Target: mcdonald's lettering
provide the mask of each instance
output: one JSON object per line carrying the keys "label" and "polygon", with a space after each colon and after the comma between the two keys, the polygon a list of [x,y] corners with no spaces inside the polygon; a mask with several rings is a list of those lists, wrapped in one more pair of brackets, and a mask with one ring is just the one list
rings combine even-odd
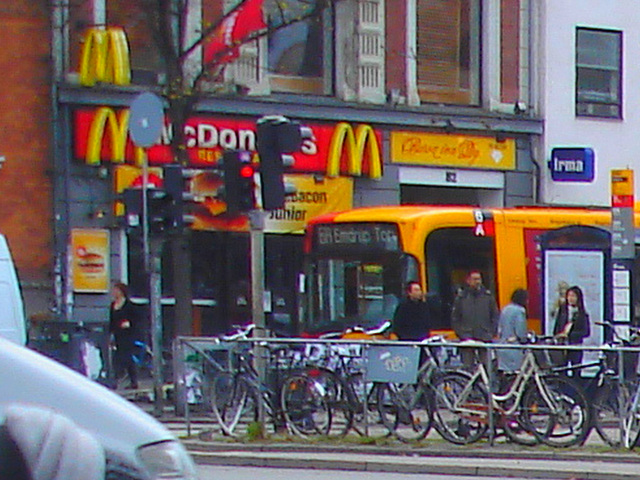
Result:
{"label": "mcdonald's lettering", "polygon": [[[130,115],[129,109],[120,109],[105,106],[96,108],[79,108],[74,111],[74,157],[90,165],[98,165],[103,161],[117,164],[142,165],[145,153],[150,165],[160,165],[174,162],[174,153],[171,146],[173,136],[170,123],[165,124],[159,143],[146,149],[137,148],[131,141],[128,130]],[[359,125],[355,128],[345,121],[335,124],[311,125],[315,139],[307,139],[299,152],[294,153],[295,161],[291,173],[324,173],[329,177],[366,175],[374,179],[382,177],[381,135],[369,125]],[[203,116],[194,116],[189,119],[184,127],[186,149],[190,165],[194,167],[211,168],[217,164],[224,150],[237,148],[255,152],[255,121],[244,119],[222,118]]]}
{"label": "mcdonald's lettering", "polygon": [[131,73],[128,41],[124,30],[120,27],[111,27],[107,28],[90,28],[85,35],[80,58],[80,67],[79,76],[81,86],[93,86],[98,82],[110,83],[117,85],[127,85],[131,83]]}
{"label": "mcdonald's lettering", "polygon": [[358,125],[354,131],[352,126],[346,122],[342,122],[337,124],[334,130],[329,147],[326,172],[328,176],[333,177],[340,175],[340,163],[343,151],[346,149],[348,173],[349,175],[358,176],[362,176],[362,167],[365,157],[365,152],[369,162],[369,176],[373,179],[379,179],[382,175],[382,161],[378,139],[374,130],[370,125]]}

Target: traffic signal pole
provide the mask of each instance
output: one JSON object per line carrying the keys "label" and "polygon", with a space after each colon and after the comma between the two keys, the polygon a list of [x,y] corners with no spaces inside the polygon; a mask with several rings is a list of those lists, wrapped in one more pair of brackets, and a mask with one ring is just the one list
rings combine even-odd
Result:
{"label": "traffic signal pole", "polygon": [[[264,310],[264,228],[265,211],[255,209],[249,212],[250,226],[251,271],[252,285],[252,316],[255,327],[254,332],[254,336],[258,338],[266,338],[266,326]],[[266,363],[268,353],[267,348],[259,342],[253,344],[255,367],[262,385],[266,383]],[[263,402],[258,402],[258,420],[264,426],[265,414]]]}
{"label": "traffic signal pole", "polygon": [[151,236],[149,244],[149,276],[150,298],[151,334],[151,343],[153,355],[152,367],[153,371],[154,413],[155,417],[160,417],[163,413],[163,399],[162,356],[163,334],[161,303],[161,259],[164,240],[160,237],[156,236]]}

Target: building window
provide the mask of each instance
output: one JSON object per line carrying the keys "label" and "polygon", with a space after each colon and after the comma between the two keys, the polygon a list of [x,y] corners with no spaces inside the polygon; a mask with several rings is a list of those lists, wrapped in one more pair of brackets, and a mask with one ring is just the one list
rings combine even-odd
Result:
{"label": "building window", "polygon": [[622,118],[622,90],[621,86],[622,60],[622,32],[616,31],[582,28],[577,28],[576,35],[576,116],[615,118]]}
{"label": "building window", "polygon": [[451,104],[478,105],[480,89],[480,8],[478,0],[419,0],[418,5],[417,32],[417,56],[418,90],[421,101]]}
{"label": "building window", "polygon": [[[323,8],[324,3],[316,0],[291,4],[290,9],[285,12],[269,12],[269,27],[275,30],[268,36],[268,66],[272,91],[318,94],[330,93],[329,86],[331,59],[331,19],[331,13],[328,8]],[[309,17],[303,20],[291,22],[292,18]],[[284,14],[284,23],[292,24],[282,28]]]}

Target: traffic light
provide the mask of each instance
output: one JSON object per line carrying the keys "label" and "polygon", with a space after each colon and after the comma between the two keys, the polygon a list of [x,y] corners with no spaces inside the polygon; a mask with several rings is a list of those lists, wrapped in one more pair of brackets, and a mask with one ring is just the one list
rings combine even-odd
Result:
{"label": "traffic light", "polygon": [[[163,189],[153,188],[148,188],[146,193],[147,197],[147,213],[149,232],[156,235],[166,232],[170,227],[170,223],[169,218],[170,214],[171,200],[168,194]],[[123,190],[122,197],[125,206],[125,222],[126,226],[129,230],[137,233],[141,233],[143,222],[144,211],[143,206],[143,189],[139,188],[131,188]]]}
{"label": "traffic light", "polygon": [[169,202],[167,223],[169,228],[173,230],[180,231],[185,227],[192,224],[194,218],[189,211],[189,206],[195,197],[190,193],[189,180],[194,176],[194,171],[190,169],[186,169],[177,164],[163,166],[163,183],[164,189],[169,197]]}
{"label": "traffic light", "polygon": [[171,215],[171,206],[172,202],[171,198],[164,189],[148,188],[147,191],[149,230],[150,234],[162,234],[166,232],[170,229]]}
{"label": "traffic light", "polygon": [[143,205],[142,200],[142,190],[139,188],[127,188],[122,193],[122,198],[125,208],[125,213],[124,218],[125,226],[129,229],[135,229],[142,226]]}
{"label": "traffic light", "polygon": [[249,212],[255,208],[255,191],[254,176],[255,170],[251,158],[251,153],[246,151],[234,150],[224,151],[222,162],[223,162],[224,182],[224,196],[227,207],[227,212],[231,215],[235,215]]}
{"label": "traffic light", "polygon": [[308,128],[283,116],[265,116],[258,120],[257,127],[257,148],[260,159],[260,170],[262,201],[262,205],[265,210],[283,209],[287,192],[283,178],[285,168],[293,165],[293,158],[290,154],[300,150],[305,139],[312,138],[312,131]]}

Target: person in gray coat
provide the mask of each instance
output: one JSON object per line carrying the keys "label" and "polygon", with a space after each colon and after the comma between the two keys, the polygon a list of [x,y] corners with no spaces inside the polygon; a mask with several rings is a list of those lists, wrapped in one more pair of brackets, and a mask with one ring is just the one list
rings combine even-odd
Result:
{"label": "person in gray coat", "polygon": [[[453,330],[460,340],[477,340],[485,342],[491,342],[496,334],[499,315],[499,311],[494,297],[490,291],[483,286],[482,275],[478,270],[473,270],[468,273],[465,287],[460,290],[454,301],[452,310],[451,323]],[[460,347],[461,359],[465,367],[470,368],[475,364],[475,358],[478,354],[481,361],[486,363],[487,355],[486,349],[478,349],[466,347]]]}
{"label": "person in gray coat", "polygon": [[[511,302],[503,308],[499,319],[498,332],[498,343],[525,343],[527,336],[527,324],[526,309],[528,298],[528,294],[526,290],[522,289],[516,289],[511,296]],[[524,354],[524,349],[497,349],[498,367],[500,371],[508,373],[517,371],[521,366]]]}

